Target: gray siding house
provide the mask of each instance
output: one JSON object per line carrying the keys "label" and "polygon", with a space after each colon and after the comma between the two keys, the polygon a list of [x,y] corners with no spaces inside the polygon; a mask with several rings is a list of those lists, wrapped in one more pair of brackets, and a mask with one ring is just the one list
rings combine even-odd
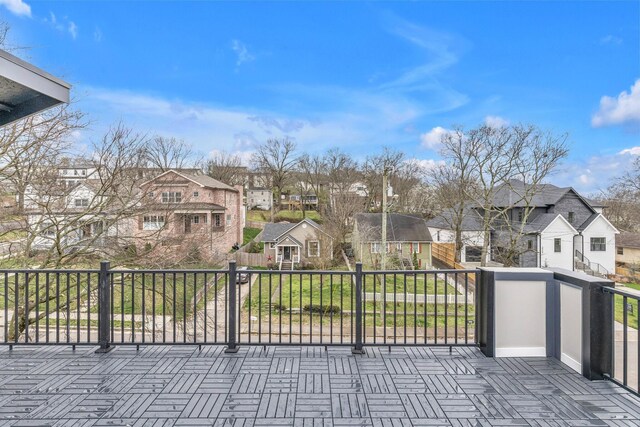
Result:
{"label": "gray siding house", "polygon": [[294,269],[301,266],[321,266],[333,260],[333,238],[323,230],[319,224],[310,219],[305,219],[297,223],[283,222],[266,224],[261,235],[261,240],[264,244],[264,252],[268,263],[273,263],[281,269]]}

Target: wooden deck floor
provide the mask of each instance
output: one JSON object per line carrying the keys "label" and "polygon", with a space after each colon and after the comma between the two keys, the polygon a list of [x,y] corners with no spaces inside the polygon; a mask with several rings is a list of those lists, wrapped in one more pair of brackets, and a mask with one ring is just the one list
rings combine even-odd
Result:
{"label": "wooden deck floor", "polygon": [[0,425],[67,425],[74,426],[123,425],[202,426],[206,425],[273,426],[295,425],[304,426],[360,425],[399,426],[640,426],[640,399],[609,382],[590,382],[553,359],[531,358],[487,359],[475,348],[454,348],[452,354],[445,348],[367,348],[365,355],[353,356],[348,348],[296,347],[242,347],[238,354],[225,354],[222,347],[165,346],[119,347],[107,354],[96,355],[93,348],[56,347],[0,347]]}

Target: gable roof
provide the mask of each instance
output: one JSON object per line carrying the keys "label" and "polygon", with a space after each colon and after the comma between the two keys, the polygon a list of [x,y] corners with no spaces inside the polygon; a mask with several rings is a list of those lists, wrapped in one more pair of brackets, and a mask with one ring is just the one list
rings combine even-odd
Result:
{"label": "gable roof", "polygon": [[[483,223],[482,218],[476,210],[471,208],[464,208],[461,227],[461,231],[483,231]],[[429,228],[430,227],[442,229],[452,229],[453,220],[455,213],[453,209],[446,209],[437,216],[425,222]]]}
{"label": "gable roof", "polygon": [[282,222],[277,223],[269,223],[265,224],[262,234],[262,242],[276,242],[277,238],[284,234],[294,227],[295,227],[296,223]]}
{"label": "gable roof", "polygon": [[[432,239],[426,222],[423,218],[407,214],[391,213],[387,213],[387,240],[390,242],[418,241],[423,242],[430,242]],[[356,215],[355,219],[357,227],[362,239],[366,241],[380,241],[382,236],[382,213],[361,213]]]}
{"label": "gable roof", "polygon": [[589,217],[580,227],[580,231],[584,231],[585,230],[593,224],[598,218],[602,218],[609,227],[613,229],[616,234],[620,233],[619,232],[616,227],[611,224],[602,214],[594,214]]}
{"label": "gable roof", "polygon": [[169,173],[173,173],[199,185],[203,187],[214,189],[220,189],[229,191],[238,192],[236,188],[210,177],[207,175],[197,175],[177,170],[171,169],[141,184],[143,186],[148,184]]}
{"label": "gable roof", "polygon": [[640,233],[623,232],[615,236],[616,246],[630,248],[640,249]]}
{"label": "gable roof", "polygon": [[544,232],[552,223],[559,219],[569,227],[573,232],[573,233],[577,233],[577,230],[561,214],[557,213],[546,213],[537,216],[529,223],[524,226],[525,233],[530,234],[536,234]]}
{"label": "gable roof", "polygon": [[[528,196],[526,191],[530,191],[531,186],[519,180],[513,179],[506,183],[500,184],[494,194],[493,205],[497,207],[524,207],[528,204],[533,207],[542,207],[554,205],[567,194],[573,194],[595,213],[594,206],[571,187],[558,187],[552,184],[538,184],[534,193]],[[523,200],[523,196],[527,196],[530,200]]]}
{"label": "gable roof", "polygon": [[262,242],[274,242],[279,240],[279,238],[293,230],[295,228],[304,223],[308,224],[328,236],[333,240],[333,237],[331,236],[323,230],[318,223],[308,218],[306,218],[296,223],[283,222],[277,223],[269,223],[265,224],[262,235]]}

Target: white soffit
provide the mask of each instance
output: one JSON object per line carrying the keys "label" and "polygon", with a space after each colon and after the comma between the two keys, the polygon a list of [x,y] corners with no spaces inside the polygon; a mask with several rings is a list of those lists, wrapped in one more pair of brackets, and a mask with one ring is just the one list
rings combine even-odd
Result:
{"label": "white soffit", "polygon": [[69,102],[71,85],[5,51],[0,50],[0,127],[12,122],[40,112],[57,105]]}

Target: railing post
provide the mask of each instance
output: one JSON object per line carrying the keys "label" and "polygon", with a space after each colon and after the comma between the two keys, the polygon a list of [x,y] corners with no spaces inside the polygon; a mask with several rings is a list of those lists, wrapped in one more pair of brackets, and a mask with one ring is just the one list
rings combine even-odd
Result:
{"label": "railing post", "polygon": [[357,262],[355,268],[355,300],[356,304],[355,321],[355,344],[352,350],[352,354],[364,354],[362,330],[363,318],[363,311],[362,298],[363,294],[362,285],[362,262]]}
{"label": "railing post", "polygon": [[96,351],[96,353],[104,353],[108,352],[114,348],[111,344],[110,340],[111,336],[111,317],[110,319],[111,308],[110,267],[110,261],[102,261],[100,264],[99,278],[98,283],[98,320],[99,324],[98,335],[98,339],[100,347]]}
{"label": "railing post", "polygon": [[236,353],[239,349],[237,344],[236,335],[236,321],[237,323],[236,310],[237,305],[236,302],[237,276],[236,265],[236,261],[229,261],[228,302],[228,317],[227,321],[228,331],[228,344],[225,353]]}

